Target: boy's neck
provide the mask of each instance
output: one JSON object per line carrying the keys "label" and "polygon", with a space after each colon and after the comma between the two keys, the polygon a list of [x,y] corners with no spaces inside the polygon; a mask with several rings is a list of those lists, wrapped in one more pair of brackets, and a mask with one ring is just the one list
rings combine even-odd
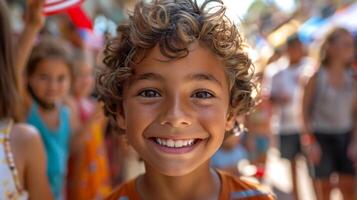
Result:
{"label": "boy's neck", "polygon": [[153,170],[149,168],[151,167],[146,167],[146,173],[137,179],[137,190],[141,197],[145,200],[159,199],[182,200],[190,199],[191,200],[201,199],[214,200],[218,199],[220,192],[221,183],[220,178],[216,171],[209,168],[209,163],[207,162],[194,171],[188,174],[183,176],[179,176],[175,177],[163,175]]}

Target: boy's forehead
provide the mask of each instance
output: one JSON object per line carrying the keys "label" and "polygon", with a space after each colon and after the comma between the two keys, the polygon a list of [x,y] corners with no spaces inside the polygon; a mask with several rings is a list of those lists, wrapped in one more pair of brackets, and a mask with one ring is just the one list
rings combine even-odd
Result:
{"label": "boy's forehead", "polygon": [[170,54],[171,56],[172,52],[167,52],[166,48],[162,50],[158,44],[153,48],[148,51],[139,54],[138,57],[139,62],[134,65],[133,68],[135,69],[136,66],[140,66],[154,63],[158,63],[169,64],[173,62],[182,60],[188,57],[192,57],[192,54],[200,55],[203,57],[197,56],[194,57],[193,61],[198,62],[206,62],[207,57],[211,58],[209,60],[220,64],[220,65],[224,63],[221,57],[220,57],[211,50],[206,46],[199,42],[197,41],[192,43],[187,46],[188,54],[182,57],[174,58],[170,58],[163,55],[162,51],[164,51],[169,54]]}
{"label": "boy's forehead", "polygon": [[189,54],[182,58],[175,59],[171,59],[166,57],[162,54],[158,45],[148,52],[144,58],[138,63],[133,66],[133,73],[129,81],[129,85],[138,80],[161,80],[161,81],[170,77],[175,78],[178,76],[185,77],[186,80],[209,80],[218,83],[221,87],[224,82],[228,82],[225,72],[224,63],[221,58],[216,55],[209,49],[203,46],[196,44],[189,46]]}
{"label": "boy's forehead", "polygon": [[172,59],[168,58],[162,54],[159,46],[160,45],[156,45],[155,47],[147,52],[143,60],[142,61],[142,62],[149,61],[164,62],[168,62]]}
{"label": "boy's forehead", "polygon": [[[153,60],[159,62],[168,62],[180,59],[181,58],[174,59],[166,57],[161,51],[168,51],[165,49],[161,49],[159,44],[156,44],[155,47],[145,53],[147,54],[145,55],[143,61],[147,60],[145,58]],[[197,42],[193,42],[195,43],[190,44],[187,46],[182,46],[182,48],[188,48],[186,49],[190,52],[189,53],[195,50],[199,47],[202,46]],[[169,53],[171,53],[170,51]]]}

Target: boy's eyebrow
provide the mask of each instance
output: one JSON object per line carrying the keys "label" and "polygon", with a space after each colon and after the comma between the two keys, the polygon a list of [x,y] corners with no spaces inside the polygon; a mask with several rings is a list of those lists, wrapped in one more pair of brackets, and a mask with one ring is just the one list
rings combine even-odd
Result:
{"label": "boy's eyebrow", "polygon": [[130,81],[130,84],[132,84],[138,81],[143,80],[156,80],[163,81],[163,77],[158,74],[154,73],[145,73],[141,74],[134,78],[134,79]]}
{"label": "boy's eyebrow", "polygon": [[222,83],[216,78],[211,74],[207,73],[194,73],[196,74],[192,74],[188,75],[185,79],[188,81],[195,80],[205,80],[212,81],[217,84],[221,87],[222,87]]}
{"label": "boy's eyebrow", "polygon": [[[222,83],[212,75],[207,73],[193,73],[195,74],[190,74],[185,77],[185,81],[202,80],[206,80],[211,81],[220,86],[221,87],[222,87]],[[137,77],[130,81],[130,84],[132,84],[138,81],[143,80],[153,80],[164,81],[164,79],[161,75],[154,73],[145,73],[137,76]]]}

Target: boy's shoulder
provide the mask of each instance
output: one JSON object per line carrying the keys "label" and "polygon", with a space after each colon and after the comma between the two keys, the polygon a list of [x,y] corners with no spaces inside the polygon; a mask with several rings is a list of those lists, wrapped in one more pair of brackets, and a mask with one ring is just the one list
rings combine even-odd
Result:
{"label": "boy's shoulder", "polygon": [[136,184],[136,179],[134,179],[121,185],[112,192],[105,200],[140,200],[140,198],[137,192],[136,193],[136,189],[135,182]]}
{"label": "boy's shoulder", "polygon": [[248,199],[261,200],[274,200],[276,199],[272,192],[271,193],[270,189],[263,186],[258,183],[256,183],[245,178],[237,176],[235,176],[226,172],[221,171],[217,170],[220,176],[222,184],[221,189],[220,200],[227,199],[245,199],[250,200]]}

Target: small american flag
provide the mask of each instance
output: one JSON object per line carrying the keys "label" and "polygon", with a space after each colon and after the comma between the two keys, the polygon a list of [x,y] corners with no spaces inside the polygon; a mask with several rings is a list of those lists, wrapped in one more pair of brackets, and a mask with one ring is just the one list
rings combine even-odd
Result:
{"label": "small american flag", "polygon": [[47,15],[52,15],[66,10],[70,8],[78,5],[84,1],[85,0],[46,0],[45,3],[44,9],[44,13]]}

